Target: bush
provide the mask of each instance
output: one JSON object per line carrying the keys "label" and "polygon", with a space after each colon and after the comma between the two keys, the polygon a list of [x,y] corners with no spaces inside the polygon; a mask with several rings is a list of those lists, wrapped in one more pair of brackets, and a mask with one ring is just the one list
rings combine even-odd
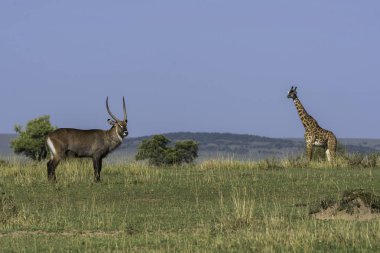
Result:
{"label": "bush", "polygon": [[47,157],[47,151],[45,141],[47,134],[55,129],[50,123],[50,116],[43,116],[38,118],[30,120],[27,124],[24,131],[21,125],[15,125],[14,130],[20,135],[11,142],[11,146],[16,154],[23,154],[28,157],[39,161]]}
{"label": "bush", "polygon": [[162,135],[155,135],[149,139],[143,140],[138,149],[138,152],[136,156],[136,160],[143,160],[148,159],[149,163],[156,166],[165,165],[172,165],[176,164],[189,163],[193,162],[198,155],[198,145],[195,141],[189,140],[183,141],[179,141],[175,144],[174,148],[166,146],[170,143],[169,139]]}
{"label": "bush", "polygon": [[138,152],[136,156],[136,160],[143,160],[148,159],[150,164],[155,165],[160,165],[164,163],[165,163],[167,156],[167,145],[171,141],[164,136],[162,135],[154,135],[151,139],[147,139],[143,140],[138,149]]}
{"label": "bush", "polygon": [[174,158],[173,163],[180,163],[178,164],[185,163],[191,163],[195,160],[194,159],[198,157],[198,145],[195,141],[191,140],[187,140],[183,141],[179,141],[175,143],[174,151],[175,155]]}

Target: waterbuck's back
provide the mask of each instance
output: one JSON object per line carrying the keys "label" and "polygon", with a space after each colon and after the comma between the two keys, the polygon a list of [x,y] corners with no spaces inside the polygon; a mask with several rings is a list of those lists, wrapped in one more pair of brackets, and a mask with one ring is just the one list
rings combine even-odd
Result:
{"label": "waterbuck's back", "polygon": [[60,128],[48,134],[47,143],[50,146],[52,146],[53,152],[61,157],[69,155],[71,156],[84,157],[105,156],[108,152],[108,143],[106,131],[97,129],[86,130],[67,128]]}

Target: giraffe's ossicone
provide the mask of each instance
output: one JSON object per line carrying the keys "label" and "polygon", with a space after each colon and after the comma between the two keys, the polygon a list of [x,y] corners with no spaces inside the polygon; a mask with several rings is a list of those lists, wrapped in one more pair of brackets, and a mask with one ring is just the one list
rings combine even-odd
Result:
{"label": "giraffe's ossicone", "polygon": [[306,154],[309,161],[312,159],[313,149],[314,146],[321,146],[325,148],[328,161],[331,162],[336,156],[337,140],[334,134],[330,131],[322,128],[313,117],[309,115],[305,109],[297,96],[297,87],[292,87],[288,93],[287,97],[293,100],[294,103],[297,110],[302,123],[305,129],[305,134],[304,134],[306,145]]}

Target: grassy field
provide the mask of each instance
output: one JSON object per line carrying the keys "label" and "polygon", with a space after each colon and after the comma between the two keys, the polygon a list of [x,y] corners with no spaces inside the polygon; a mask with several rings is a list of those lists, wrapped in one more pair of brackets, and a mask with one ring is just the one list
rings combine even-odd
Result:
{"label": "grassy field", "polygon": [[86,160],[70,160],[57,167],[57,184],[47,182],[45,163],[0,162],[0,252],[334,252],[380,252],[380,220],[364,221],[326,221],[316,220],[309,216],[309,206],[324,197],[338,198],[345,189],[362,188],[380,194],[380,169],[375,162],[372,166],[354,166],[347,164],[333,166],[323,163],[307,163],[297,160],[249,162],[225,161],[206,161],[192,166],[157,168],[135,163],[104,164],[101,183],[92,183],[92,163]]}

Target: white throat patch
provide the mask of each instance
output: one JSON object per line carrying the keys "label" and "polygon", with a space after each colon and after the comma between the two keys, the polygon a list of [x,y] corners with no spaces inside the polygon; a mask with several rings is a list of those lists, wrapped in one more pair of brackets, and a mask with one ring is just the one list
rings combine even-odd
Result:
{"label": "white throat patch", "polygon": [[119,135],[116,127],[115,126],[115,131],[117,136],[121,143],[122,141],[123,143],[123,138]]}

